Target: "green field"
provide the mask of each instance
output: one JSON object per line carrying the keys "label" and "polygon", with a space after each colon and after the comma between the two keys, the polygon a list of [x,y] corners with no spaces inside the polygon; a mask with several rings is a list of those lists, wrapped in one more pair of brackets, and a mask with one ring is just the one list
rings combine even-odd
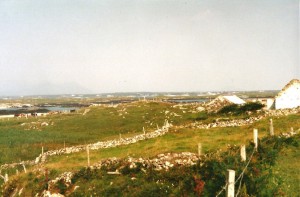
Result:
{"label": "green field", "polygon": [[[155,130],[157,126],[162,126],[166,118],[174,125],[182,125],[191,123],[197,120],[205,123],[212,122],[217,118],[221,118],[238,119],[248,117],[247,115],[230,116],[226,115],[206,114],[203,112],[194,112],[198,105],[178,106],[173,107],[176,104],[161,103],[151,102],[153,103],[137,102],[138,103],[122,104],[112,107],[92,107],[86,115],[82,115],[85,109],[83,109],[77,113],[53,115],[47,117],[23,119],[0,120],[0,164],[25,160],[33,159],[40,154],[43,146],[45,151],[64,147],[64,143],[68,146],[90,143],[118,138],[120,133],[124,137],[143,133],[143,126],[147,132]],[[90,152],[91,164],[97,163],[102,159],[113,157],[121,158],[132,157],[144,157],[142,158],[154,157],[160,153],[179,152],[192,152],[197,153],[197,143],[202,143],[204,153],[212,153],[218,150],[222,152],[226,151],[228,144],[238,146],[242,144],[248,144],[252,139],[254,127],[259,130],[259,139],[269,135],[269,118],[265,118],[251,125],[239,127],[234,127],[203,129],[181,128],[174,127],[165,135],[157,138],[144,140],[134,144],[112,148],[95,150]],[[286,194],[292,194],[287,196],[294,196],[299,188],[299,166],[298,162],[300,155],[297,147],[287,147],[281,151],[275,166],[274,170],[283,181],[279,188]],[[68,171],[77,171],[87,165],[86,151],[73,154],[49,157],[43,168],[50,172],[49,178],[54,178],[61,173]],[[300,113],[281,117],[272,117],[274,122],[275,134],[278,135],[285,132],[289,132],[292,126],[295,130],[300,128]],[[29,197],[33,195],[32,191],[40,191],[41,187],[37,186],[32,177],[36,172],[34,171],[35,167],[29,168],[29,174],[20,173],[18,180],[21,177],[20,181],[16,183],[18,188],[24,187]],[[50,126],[40,126],[37,123],[33,129],[32,122],[47,122]],[[16,176],[14,170],[3,171],[7,172],[13,181]],[[127,180],[125,177],[113,181],[118,181],[123,182]],[[105,184],[103,182],[91,179],[97,184]],[[80,191],[88,185],[81,185],[82,189]],[[31,123],[27,124],[22,126],[23,123]]]}
{"label": "green field", "polygon": [[[93,107],[86,115],[82,115],[84,108],[78,113],[63,115],[62,114],[36,118],[32,117],[28,119],[23,118],[17,119],[0,119],[0,164],[8,162],[13,162],[23,160],[33,159],[40,154],[42,146],[45,151],[64,147],[64,143],[68,146],[90,143],[111,139],[118,138],[120,133],[124,137],[134,135],[138,133],[143,133],[143,126],[146,131],[152,131],[156,129],[158,124],[160,128],[167,118],[173,125],[180,124],[187,122],[191,122],[196,114],[183,113],[181,109],[171,107],[174,105],[163,103],[144,103],[123,104],[113,107]],[[49,126],[39,126],[44,122],[49,123]],[[171,113],[175,113],[182,116],[175,116]],[[169,111],[168,115],[164,111]],[[191,110],[190,107],[186,111]],[[22,126],[23,122],[26,124]]]}
{"label": "green field", "polygon": [[[259,131],[259,137],[263,137],[268,135],[269,130],[268,120],[263,120],[251,126],[219,128],[215,128],[207,130],[205,129],[183,129],[175,131],[174,130],[167,134],[161,137],[147,140],[134,144],[107,149],[102,149],[95,151],[91,151],[91,163],[95,162],[95,163],[104,158],[115,157],[121,158],[129,156],[136,157],[153,157],[161,153],[176,152],[192,152],[197,153],[197,144],[201,142],[205,153],[212,152],[221,149],[225,150],[228,144],[233,145],[238,145],[245,144],[253,138],[253,128],[257,128]],[[63,172],[70,168],[79,168],[86,165],[86,153],[82,152],[66,156],[55,156],[50,159],[49,168],[54,167],[60,164],[64,164],[60,168]],[[294,125],[294,128],[300,128],[300,114],[292,115],[275,120],[274,121],[274,128],[281,128],[274,131],[278,134],[284,132],[289,131],[290,127]]]}

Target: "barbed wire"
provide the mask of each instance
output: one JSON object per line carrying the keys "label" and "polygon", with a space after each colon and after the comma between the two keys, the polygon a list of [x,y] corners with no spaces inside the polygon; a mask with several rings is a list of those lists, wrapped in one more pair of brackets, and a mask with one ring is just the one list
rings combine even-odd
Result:
{"label": "barbed wire", "polygon": [[228,184],[227,182],[226,184],[216,196],[217,197],[225,190]]}
{"label": "barbed wire", "polygon": [[236,184],[239,180],[240,179],[241,179],[240,182],[238,190],[236,196],[237,197],[240,191],[242,180],[245,172],[248,167],[248,166],[250,163],[253,156],[256,151],[256,148],[254,148],[252,153],[246,165],[240,175],[237,179],[234,184]]}
{"label": "barbed wire", "polygon": [[241,188],[242,183],[243,175],[242,175],[239,185],[238,190],[236,194],[236,197],[238,196]]}
{"label": "barbed wire", "polygon": [[[254,148],[252,153],[251,156],[250,156],[248,161],[241,173],[234,183],[235,185],[240,179],[239,187],[237,192],[236,197],[238,196],[240,190],[243,177],[245,172],[247,168],[250,163],[253,156],[256,151],[256,149]],[[225,190],[228,184],[227,182],[218,193],[216,196],[217,197]]]}
{"label": "barbed wire", "polygon": [[245,171],[250,163],[253,156],[256,151],[255,147],[246,165],[242,171],[242,172],[236,180],[235,183],[235,185],[242,176],[245,172]]}

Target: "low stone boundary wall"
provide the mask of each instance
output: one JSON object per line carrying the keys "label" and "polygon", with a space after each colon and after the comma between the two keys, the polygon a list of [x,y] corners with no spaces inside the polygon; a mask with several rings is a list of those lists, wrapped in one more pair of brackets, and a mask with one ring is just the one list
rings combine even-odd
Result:
{"label": "low stone boundary wall", "polygon": [[178,128],[193,128],[206,129],[218,127],[228,127],[243,126],[252,124],[267,117],[274,116],[276,117],[285,116],[298,113],[300,112],[300,107],[296,108],[288,109],[275,110],[271,110],[265,111],[265,114],[257,116],[250,117],[246,119],[240,119],[224,121],[217,121],[212,123],[204,124],[200,122],[196,122],[189,124],[175,127]]}
{"label": "low stone boundary wall", "polygon": [[164,135],[169,132],[169,128],[171,128],[173,124],[170,124],[166,121],[165,125],[161,128],[158,128],[157,130],[143,134],[137,135],[132,137],[116,139],[107,141],[103,141],[91,144],[68,147],[56,150],[51,150],[39,155],[35,160],[28,161],[24,161],[17,163],[8,164],[4,164],[0,166],[0,170],[3,169],[14,168],[20,165],[33,165],[45,162],[48,156],[60,155],[65,154],[69,154],[78,152],[83,151],[87,149],[87,147],[92,150],[96,150],[106,148],[110,148],[119,146],[124,145],[132,144],[137,142],[143,140],[154,138]]}

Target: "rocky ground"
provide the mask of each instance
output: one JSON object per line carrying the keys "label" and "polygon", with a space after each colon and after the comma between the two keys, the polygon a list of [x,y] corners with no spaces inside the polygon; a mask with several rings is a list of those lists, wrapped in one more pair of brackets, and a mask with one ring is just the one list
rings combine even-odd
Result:
{"label": "rocky ground", "polygon": [[[217,155],[220,153],[218,152],[202,155],[198,155],[194,153],[187,152],[177,153],[168,153],[160,154],[153,158],[136,158],[130,157],[123,159],[116,158],[112,158],[104,159],[95,164],[91,166],[85,166],[92,170],[95,169],[103,169],[101,168],[109,169],[113,166],[119,166],[113,171],[107,171],[107,175],[122,175],[126,167],[129,167],[129,169],[133,169],[140,168],[145,174],[150,169],[158,171],[163,170],[167,171],[171,168],[178,166],[192,166],[197,164],[197,163],[201,166],[205,160],[213,155]],[[59,197],[64,196],[58,193],[51,193],[52,190],[59,181],[64,182],[67,187],[69,187],[73,184],[71,180],[76,172],[65,172],[60,175],[54,179],[48,182],[48,189],[43,192],[43,196],[52,197]],[[290,137],[299,133],[300,129],[296,130],[298,131],[293,131],[281,134],[279,137]],[[75,186],[74,191],[79,187],[80,186]],[[132,180],[136,179],[135,177],[131,177]]]}
{"label": "rocky ground", "polygon": [[[251,117],[246,119],[228,120],[216,121],[212,123],[204,124],[200,122],[195,122],[188,124],[174,127],[174,126],[166,121],[164,126],[154,131],[131,137],[125,138],[120,137],[119,139],[99,142],[91,144],[68,147],[56,150],[51,150],[39,155],[36,159],[29,161],[25,161],[9,164],[4,164],[0,166],[0,174],[3,169],[15,168],[21,165],[26,172],[26,165],[34,166],[38,164],[42,164],[47,161],[47,158],[54,155],[69,154],[87,150],[87,148],[93,150],[108,148],[124,145],[132,144],[142,140],[159,137],[168,133],[171,128],[177,129],[184,128],[190,128],[207,129],[217,127],[232,127],[252,124],[264,118],[270,117],[285,116],[291,114],[295,114],[300,112],[300,107],[292,109],[276,110],[265,111],[260,115]],[[96,169],[122,163],[116,171],[106,172],[109,174],[121,174],[122,167],[123,169],[125,164],[134,169],[137,165],[141,165],[143,170],[146,170],[150,168],[157,170],[167,170],[175,166],[186,165],[195,165],[200,157],[193,153],[186,152],[182,153],[170,153],[160,154],[153,158],[134,158],[130,157],[125,159],[111,158],[100,161],[89,168]],[[74,172],[65,172],[55,179],[49,181],[49,188],[58,181],[62,180],[66,183],[70,182]],[[281,137],[289,137],[298,133],[300,129],[282,134]],[[47,190],[44,191],[44,196],[62,196],[59,194],[52,194]],[[18,190],[16,194],[22,195],[22,190]],[[46,126],[45,124],[40,126]]]}

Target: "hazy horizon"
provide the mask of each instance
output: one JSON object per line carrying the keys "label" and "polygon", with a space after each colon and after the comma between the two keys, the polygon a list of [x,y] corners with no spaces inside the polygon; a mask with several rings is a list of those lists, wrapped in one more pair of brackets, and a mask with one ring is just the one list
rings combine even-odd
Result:
{"label": "hazy horizon", "polygon": [[173,93],[176,96],[181,96],[184,94],[189,94],[189,96],[199,96],[199,94],[204,94],[201,96],[208,95],[213,95],[221,93],[231,93],[252,92],[278,92],[281,90],[249,90],[243,91],[233,90],[231,91],[189,91],[191,92],[183,91],[179,91],[171,92],[167,91],[161,92],[150,92],[146,91],[130,92],[113,92],[93,93],[64,93],[54,94],[56,93],[48,94],[25,94],[21,95],[17,94],[13,95],[0,95],[0,98],[4,98],[27,97],[33,97],[38,96],[45,97],[50,96],[48,97],[57,96],[65,96],[69,97],[84,96],[89,96],[87,95],[96,96],[107,96],[111,95],[116,96],[121,95],[125,97],[128,96],[136,96],[138,95],[142,97],[144,96],[148,97],[163,95],[165,96],[169,94],[173,97]]}
{"label": "hazy horizon", "polygon": [[207,0],[193,0],[189,1],[175,0],[158,1],[154,0],[111,0],[107,1],[55,0],[2,0],[0,4],[0,71],[1,83],[0,96],[30,95],[81,94],[94,94],[124,92],[187,92],[232,91],[281,90],[291,79],[300,78],[299,51],[299,0],[233,0],[229,1]]}

